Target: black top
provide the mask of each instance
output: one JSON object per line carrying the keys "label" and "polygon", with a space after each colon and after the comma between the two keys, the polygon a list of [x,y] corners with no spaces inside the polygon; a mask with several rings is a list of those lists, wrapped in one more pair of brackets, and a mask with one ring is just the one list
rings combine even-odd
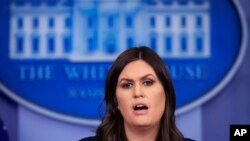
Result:
{"label": "black top", "polygon": [[[97,141],[97,137],[96,136],[92,136],[90,137],[84,138],[78,141]],[[196,141],[191,139],[186,138],[185,139],[184,141]]]}
{"label": "black top", "polygon": [[[5,128],[5,126],[2,120],[1,119],[0,117],[0,141],[9,141],[9,137],[7,132]],[[91,140],[90,139],[90,141],[91,141]]]}

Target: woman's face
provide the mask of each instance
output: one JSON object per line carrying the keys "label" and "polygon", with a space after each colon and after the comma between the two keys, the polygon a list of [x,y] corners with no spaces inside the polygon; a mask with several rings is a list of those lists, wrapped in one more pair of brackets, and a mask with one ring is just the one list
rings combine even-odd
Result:
{"label": "woman's face", "polygon": [[125,126],[158,126],[165,109],[165,105],[166,97],[163,87],[155,72],[151,66],[142,60],[138,60],[130,63],[126,65],[120,74],[117,85],[116,90],[116,95],[118,104],[118,108],[123,116]]}

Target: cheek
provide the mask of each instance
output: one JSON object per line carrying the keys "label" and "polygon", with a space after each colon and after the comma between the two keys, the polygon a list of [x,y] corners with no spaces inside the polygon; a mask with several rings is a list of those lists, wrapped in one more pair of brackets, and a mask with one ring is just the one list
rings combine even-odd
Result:
{"label": "cheek", "polygon": [[121,114],[123,118],[128,119],[126,118],[130,117],[131,113],[130,110],[130,106],[128,101],[131,101],[126,99],[127,98],[122,98],[120,97],[118,101],[117,99],[118,103],[118,107],[117,107]]}
{"label": "cheek", "polygon": [[155,106],[160,109],[165,109],[165,105],[166,101],[164,96],[160,96],[156,98],[158,99],[155,100]]}
{"label": "cheek", "polygon": [[129,102],[131,101],[128,94],[127,94],[123,92],[118,91],[116,92],[117,104],[119,105],[117,105],[121,112],[128,110],[129,106]]}
{"label": "cheek", "polygon": [[164,90],[160,90],[162,91],[158,91],[153,97],[150,98],[155,100],[153,100],[154,109],[155,108],[154,112],[156,112],[159,116],[162,115],[165,109],[166,100],[166,96],[164,92]]}

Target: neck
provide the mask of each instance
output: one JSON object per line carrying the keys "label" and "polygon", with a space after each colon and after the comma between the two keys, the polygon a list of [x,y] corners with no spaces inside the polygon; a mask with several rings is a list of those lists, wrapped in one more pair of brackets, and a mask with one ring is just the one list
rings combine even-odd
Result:
{"label": "neck", "polygon": [[151,126],[146,126],[148,127],[142,126],[134,126],[125,124],[125,131],[128,141],[156,141],[157,136],[159,128],[159,125]]}

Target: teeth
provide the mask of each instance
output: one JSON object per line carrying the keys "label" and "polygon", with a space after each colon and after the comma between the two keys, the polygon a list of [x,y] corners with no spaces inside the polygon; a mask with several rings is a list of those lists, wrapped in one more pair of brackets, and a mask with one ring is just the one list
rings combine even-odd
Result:
{"label": "teeth", "polygon": [[135,105],[134,110],[141,110],[148,109],[148,107],[142,104],[137,104],[139,105]]}
{"label": "teeth", "polygon": [[140,104],[141,105],[136,105],[137,109],[138,108],[146,107],[144,105]]}

